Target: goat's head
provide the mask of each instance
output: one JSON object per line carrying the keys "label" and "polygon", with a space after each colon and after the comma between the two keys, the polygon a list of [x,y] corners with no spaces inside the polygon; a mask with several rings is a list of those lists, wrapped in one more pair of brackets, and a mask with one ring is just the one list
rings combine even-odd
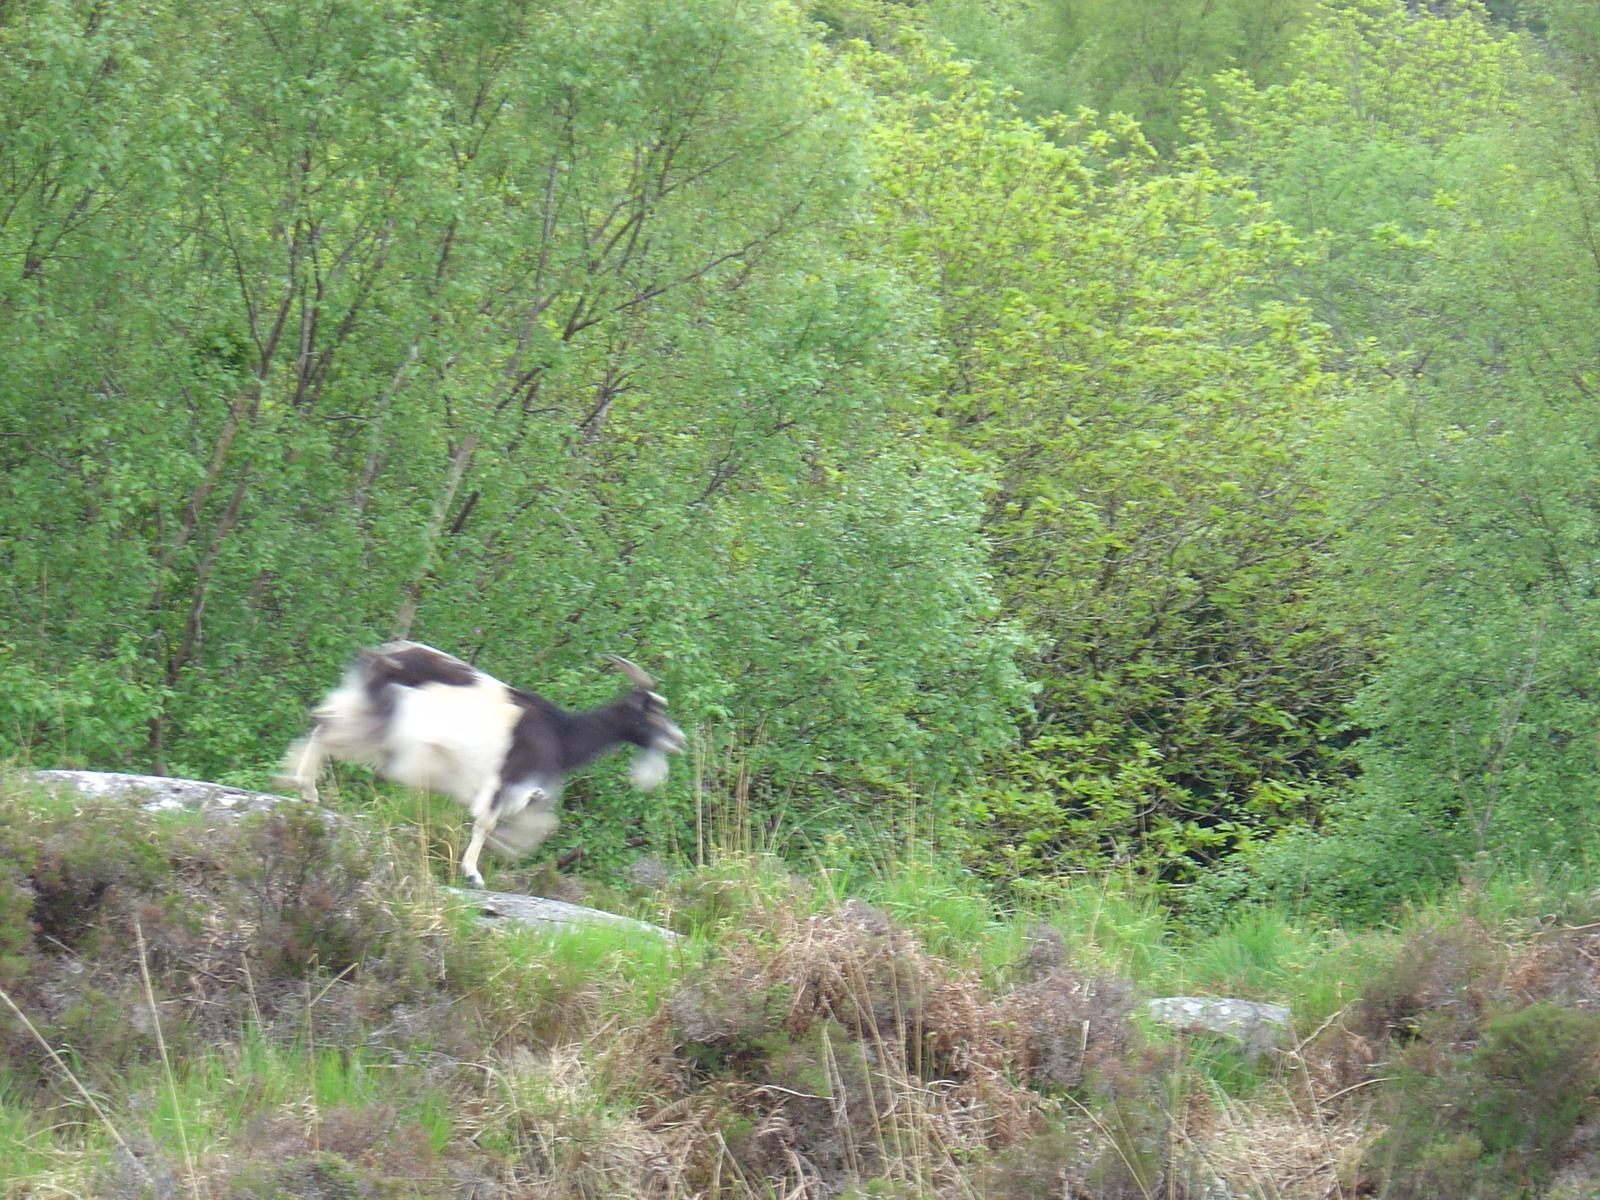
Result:
{"label": "goat's head", "polygon": [[667,701],[653,690],[654,679],[632,662],[615,655],[606,654],[605,658],[625,674],[634,685],[633,690],[617,705],[624,720],[618,734],[641,748],[630,767],[630,777],[633,784],[642,790],[651,790],[664,781],[668,772],[667,754],[681,752],[687,743],[681,729],[666,716]]}

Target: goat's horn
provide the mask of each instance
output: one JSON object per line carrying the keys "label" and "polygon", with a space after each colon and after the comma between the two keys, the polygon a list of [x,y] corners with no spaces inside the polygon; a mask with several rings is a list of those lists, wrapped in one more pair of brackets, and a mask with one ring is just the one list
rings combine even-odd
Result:
{"label": "goat's horn", "polygon": [[606,654],[602,656],[624,673],[637,688],[648,691],[654,687],[654,680],[649,674],[635,664],[619,656],[611,654]]}

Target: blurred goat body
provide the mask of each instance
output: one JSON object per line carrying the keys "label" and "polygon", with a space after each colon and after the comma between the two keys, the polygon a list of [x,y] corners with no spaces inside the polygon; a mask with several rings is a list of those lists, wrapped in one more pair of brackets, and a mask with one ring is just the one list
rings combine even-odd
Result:
{"label": "blurred goat body", "polygon": [[317,802],[316,778],[325,757],[365,764],[390,781],[449,796],[468,808],[475,830],[460,864],[463,875],[474,885],[483,885],[476,861],[484,844],[506,858],[522,857],[542,843],[559,824],[555,810],[565,774],[624,742],[639,747],[631,773],[634,784],[647,791],[666,778],[666,754],[683,749],[684,735],[665,715],[666,700],[652,691],[652,678],[628,660],[606,655],[633,683],[632,691],[614,703],[583,711],[567,711],[536,694],[511,687],[453,656],[415,642],[394,642],[359,653],[340,683],[312,713],[316,723],[311,736],[290,748],[284,772],[308,802]]}

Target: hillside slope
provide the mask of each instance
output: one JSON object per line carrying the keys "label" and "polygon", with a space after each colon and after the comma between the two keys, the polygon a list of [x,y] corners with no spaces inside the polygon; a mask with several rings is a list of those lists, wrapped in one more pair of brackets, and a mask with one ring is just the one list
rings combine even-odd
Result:
{"label": "hillside slope", "polygon": [[[1483,893],[1413,917],[1407,930],[1352,939],[1256,913],[1222,934],[1182,944],[1156,916],[1102,883],[1047,915],[999,914],[953,879],[906,863],[851,883],[826,870],[806,879],[761,856],[728,856],[693,870],[643,863],[626,884],[591,883],[591,902],[656,920],[682,937],[601,926],[551,932],[493,930],[434,880],[449,865],[427,813],[406,822],[378,806],[331,823],[298,805],[219,819],[81,795],[52,796],[15,778],[0,791],[0,1125],[5,1196],[188,1197],[1055,1197],[1423,1195],[1453,1179],[1463,1195],[1574,1195],[1592,1172],[1586,1100],[1600,1084],[1600,978],[1587,967],[1595,934],[1571,907],[1552,919],[1547,895]],[[1144,1024],[1139,996],[1174,989],[1291,1001],[1297,1016],[1296,1048],[1251,1059],[1222,1039],[1167,1035]]]}

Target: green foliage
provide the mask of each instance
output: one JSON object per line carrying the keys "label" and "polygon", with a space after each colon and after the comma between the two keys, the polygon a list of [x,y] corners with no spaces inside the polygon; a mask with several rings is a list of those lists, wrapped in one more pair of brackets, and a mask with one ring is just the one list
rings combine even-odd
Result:
{"label": "green foliage", "polygon": [[1293,45],[1290,78],[1275,82],[1253,79],[1243,72],[1223,73],[1196,131],[1214,145],[1218,160],[1247,175],[1275,212],[1305,238],[1312,252],[1285,281],[1284,291],[1311,304],[1317,316],[1358,362],[1376,350],[1379,357],[1412,354],[1407,332],[1395,328],[1412,313],[1402,292],[1415,278],[1418,256],[1427,252],[1439,212],[1436,201],[1454,194],[1484,168],[1484,137],[1517,109],[1516,91],[1526,68],[1519,41],[1490,25],[1475,4],[1416,8],[1397,0],[1318,8],[1315,21]]}
{"label": "green foliage", "polygon": [[1188,92],[1209,86],[1214,76],[1229,69],[1264,84],[1276,83],[1288,70],[1291,44],[1315,7],[1309,0],[1183,0],[1173,3],[1150,0],[1116,3],[1105,0],[1050,0],[1040,5],[1049,40],[1046,52],[1056,71],[1053,105],[1065,112],[1081,105],[1100,110],[1126,113],[1137,119],[1153,142],[1168,149],[1182,143]]}
{"label": "green foliage", "polygon": [[1004,926],[990,901],[974,889],[972,876],[913,862],[899,862],[873,879],[850,883],[846,890],[883,910],[897,925],[915,931],[929,951],[954,962],[967,962],[975,947],[1007,959],[1017,956],[1013,940],[999,935]]}
{"label": "green foliage", "polygon": [[1460,842],[1440,837],[1445,815],[1425,807],[1385,802],[1366,793],[1334,804],[1321,827],[1291,829],[1247,849],[1197,880],[1183,896],[1184,913],[1201,928],[1223,924],[1237,904],[1270,903],[1321,921],[1367,924],[1381,922],[1394,907],[1405,900],[1427,898],[1458,875]]}
{"label": "green foliage", "polygon": [[[889,270],[850,260],[869,118],[862,92],[785,5],[632,0],[548,7],[367,1],[349,6],[22,5],[4,21],[0,335],[9,349],[0,395],[0,637],[9,685],[0,701],[0,749],[48,762],[126,765],[259,782],[352,649],[411,631],[568,704],[610,691],[592,656],[620,650],[649,665],[690,723],[750,750],[758,803],[782,796],[826,807],[841,792],[947,788],[1008,737],[1020,686],[1010,663],[1016,635],[995,617],[978,538],[982,482],[923,432],[918,384],[932,359],[919,305]],[[596,826],[616,830],[648,810],[611,783],[598,788]]]}
{"label": "green foliage", "polygon": [[894,42],[907,25],[949,44],[955,58],[970,62],[980,76],[1012,92],[1020,111],[1033,120],[1086,108],[1131,116],[1154,144],[1168,151],[1188,141],[1184,117],[1194,89],[1210,89],[1214,75],[1233,68],[1264,84],[1281,82],[1289,69],[1292,43],[1316,7],[1312,0],[1139,0],[1115,4],[1104,0],[988,0],[977,4],[937,0],[897,5],[828,0],[812,4],[814,13],[837,31],[881,44]]}
{"label": "green foliage", "polygon": [[1274,179],[1286,150],[1302,135],[1336,131],[1352,136],[1360,129],[1382,141],[1437,145],[1515,110],[1513,83],[1520,59],[1517,41],[1488,23],[1482,6],[1470,1],[1425,8],[1387,0],[1364,0],[1360,3],[1321,6],[1311,27],[1294,42],[1291,58],[1292,78],[1282,82],[1257,81],[1238,71],[1219,81],[1225,99],[1219,110]]}
{"label": "green foliage", "polygon": [[1055,138],[1009,114],[992,90],[950,67],[943,73],[947,93],[895,97],[880,131],[879,222],[886,253],[940,297],[940,320],[951,357],[941,412],[953,443],[999,465],[985,523],[1004,603],[1038,638],[1028,666],[1040,689],[1023,746],[993,760],[994,778],[973,796],[971,859],[996,876],[1023,876],[1114,859],[1179,880],[1257,835],[1312,814],[1343,769],[1335,732],[1361,660],[1361,646],[1311,594],[1331,527],[1309,451],[1324,411],[1323,344],[1302,310],[1257,299],[1293,256],[1293,242],[1241,185],[1196,154],[1165,170],[1132,126],[1062,125]]}
{"label": "green foliage", "polygon": [[[1328,8],[1297,47],[1298,77],[1272,88],[1237,77],[1222,81],[1220,154],[1250,174],[1283,216],[1318,247],[1294,280],[1340,343],[1353,384],[1337,440],[1323,452],[1335,480],[1333,511],[1349,528],[1329,602],[1373,615],[1387,637],[1383,658],[1350,710],[1363,775],[1318,833],[1298,832],[1245,858],[1199,890],[1205,905],[1244,895],[1276,897],[1341,916],[1372,920],[1399,899],[1445,882],[1476,856],[1554,857],[1586,854],[1594,835],[1592,711],[1593,407],[1582,363],[1592,351],[1594,267],[1588,239],[1594,192],[1593,109],[1582,101],[1582,20],[1564,51],[1561,12],[1550,10],[1555,56],[1496,27],[1474,4],[1412,10],[1398,3]],[[1574,91],[1556,83],[1550,71],[1571,67]]]}

